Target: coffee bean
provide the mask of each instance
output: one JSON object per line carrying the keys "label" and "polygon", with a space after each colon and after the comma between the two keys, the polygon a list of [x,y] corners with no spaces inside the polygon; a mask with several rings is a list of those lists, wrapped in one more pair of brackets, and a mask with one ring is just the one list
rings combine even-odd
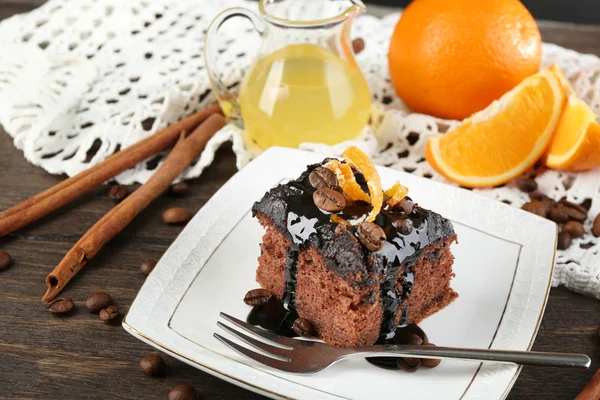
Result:
{"label": "coffee bean", "polygon": [[595,219],[594,219],[592,228],[592,232],[595,237],[600,237],[600,214],[598,214]]}
{"label": "coffee bean", "polygon": [[352,43],[353,50],[355,54],[358,54],[364,50],[365,46],[365,44],[364,39],[360,38],[357,38],[353,40]]}
{"label": "coffee bean", "polygon": [[125,199],[129,194],[129,190],[128,186],[124,185],[116,184],[111,187],[109,192],[109,196],[114,202],[119,203]]}
{"label": "coffee bean", "polygon": [[115,305],[111,305],[106,308],[101,310],[99,314],[100,319],[106,323],[112,323],[116,321],[120,316],[120,313],[118,309]]}
{"label": "coffee bean", "polygon": [[421,364],[421,360],[417,358],[398,358],[397,361],[397,366],[402,370],[406,372],[415,372],[420,368]]}
{"label": "coffee bean", "polygon": [[312,336],[313,332],[313,328],[312,323],[308,320],[304,318],[298,318],[294,321],[293,325],[293,329],[296,334],[303,337],[308,337]]}
{"label": "coffee bean", "polygon": [[530,200],[535,200],[542,201],[546,196],[541,193],[542,192],[536,191],[531,191],[533,192],[529,192],[529,196]]}
{"label": "coffee bean", "polygon": [[152,271],[155,267],[157,263],[156,261],[149,259],[145,259],[140,266],[140,272],[145,275],[148,276]]}
{"label": "coffee bean", "polygon": [[395,205],[395,209],[403,211],[405,215],[409,215],[413,212],[414,206],[412,199],[408,197],[404,197],[400,202]]}
{"label": "coffee bean", "polygon": [[412,323],[402,328],[396,328],[396,334],[394,340],[396,344],[407,344],[407,336],[411,334],[417,335],[422,341],[422,343],[428,343],[428,338],[426,334],[417,324]]}
{"label": "coffee bean", "polygon": [[536,200],[532,200],[532,201],[523,205],[522,208],[524,210],[537,215],[541,217],[546,218],[548,214],[548,208],[542,201]]}
{"label": "coffee bean", "polygon": [[188,222],[192,217],[192,213],[186,209],[181,207],[174,207],[167,210],[163,213],[163,221],[168,224],[182,224]]}
{"label": "coffee bean", "polygon": [[572,243],[572,238],[571,236],[568,232],[562,231],[558,234],[557,247],[560,250],[564,250],[570,247]]}
{"label": "coffee bean", "polygon": [[329,212],[336,212],[340,211],[346,207],[347,201],[345,197],[342,193],[336,191],[330,188],[323,187],[313,192],[313,200],[316,206],[322,210]]}
{"label": "coffee bean", "polygon": [[319,189],[325,187],[331,188],[335,188],[338,186],[338,182],[337,177],[334,172],[324,167],[317,167],[310,173],[308,178],[310,183],[315,189]]}
{"label": "coffee bean", "polygon": [[170,187],[169,194],[170,195],[174,197],[181,197],[185,195],[189,191],[189,187],[187,183],[184,182],[180,182]]}
{"label": "coffee bean", "polygon": [[570,234],[572,238],[578,238],[583,237],[585,232],[584,229],[583,225],[579,222],[575,221],[567,221],[562,227],[562,231],[566,232]]}
{"label": "coffee bean", "polygon": [[2,271],[8,269],[12,262],[12,259],[8,252],[2,251],[0,251],[0,271]]}
{"label": "coffee bean", "polygon": [[64,296],[64,297],[56,299],[49,303],[48,306],[49,311],[56,314],[62,314],[67,313],[73,309],[74,305],[72,298],[68,296]]}
{"label": "coffee bean", "polygon": [[385,233],[382,228],[378,225],[372,222],[362,222],[359,227],[359,240],[368,250],[373,251],[377,251],[381,249],[384,245],[386,241],[386,237]]}
{"label": "coffee bean", "polygon": [[578,221],[583,223],[587,218],[587,210],[583,207],[581,205],[566,201],[567,200],[561,200],[558,204],[562,207],[565,212],[570,220]]}
{"label": "coffee bean", "polygon": [[[441,362],[441,360],[439,359],[421,359],[421,364],[423,367],[430,368],[434,368],[438,366]],[[425,343],[424,346],[435,347],[436,347],[436,345],[431,343]]]}
{"label": "coffee bean", "polygon": [[140,368],[143,373],[151,377],[161,377],[165,376],[167,365],[163,358],[157,354],[151,353],[140,360]]}
{"label": "coffee bean", "polygon": [[566,207],[565,207],[561,204],[559,203],[549,208],[548,218],[557,223],[564,223],[568,221],[569,220],[569,216],[566,211]]}
{"label": "coffee bean", "polygon": [[405,335],[404,334],[403,343],[403,344],[410,345],[421,345],[424,343],[423,338],[422,338],[418,335],[414,333],[409,333]]}
{"label": "coffee bean", "polygon": [[96,292],[89,295],[85,302],[85,308],[91,313],[99,313],[103,309],[107,308],[109,306],[114,302],[111,297],[108,293],[102,292]]}
{"label": "coffee bean", "polygon": [[411,219],[407,217],[403,217],[401,218],[397,218],[392,220],[392,224],[398,232],[404,235],[407,235],[411,233],[413,229],[413,223]]}
{"label": "coffee bean", "polygon": [[168,400],[200,400],[200,395],[191,384],[184,384],[178,386],[171,390],[168,396]]}
{"label": "coffee bean", "polygon": [[528,193],[532,192],[537,190],[538,186],[535,180],[530,178],[518,178],[516,182],[517,187],[522,191]]}
{"label": "coffee bean", "polygon": [[272,294],[266,289],[258,288],[260,289],[255,289],[249,290],[246,294],[244,298],[244,303],[251,306],[255,306],[263,304],[270,300],[272,298]]}

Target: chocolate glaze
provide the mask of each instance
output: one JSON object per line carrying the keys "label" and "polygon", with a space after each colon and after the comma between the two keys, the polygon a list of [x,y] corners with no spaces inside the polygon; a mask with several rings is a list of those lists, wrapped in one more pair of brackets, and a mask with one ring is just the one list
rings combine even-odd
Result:
{"label": "chocolate glaze", "polygon": [[[393,333],[396,327],[395,321],[398,312],[402,312],[402,322],[408,319],[408,304],[399,311],[399,307],[412,288],[414,276],[412,268],[428,245],[446,237],[455,235],[451,222],[435,213],[415,205],[414,210],[409,216],[404,216],[402,212],[384,208],[374,221],[385,230],[387,241],[382,249],[376,252],[371,252],[354,239],[358,236],[356,227],[342,228],[330,220],[331,214],[323,211],[315,206],[312,197],[315,190],[308,181],[308,176],[313,169],[324,164],[326,160],[322,163],[311,165],[298,179],[279,185],[267,192],[261,200],[255,203],[252,209],[253,215],[263,214],[271,218],[278,229],[293,243],[288,250],[285,276],[286,288],[283,302],[287,310],[294,311],[297,267],[298,256],[301,251],[311,245],[323,255],[329,269],[337,273],[353,285],[374,287],[378,282],[383,310],[383,317],[381,323],[381,341]],[[368,213],[372,207],[366,203],[358,202],[350,204],[339,213],[341,217],[348,219]],[[407,217],[412,220],[414,228],[410,234],[404,235],[396,231],[392,223],[393,219]],[[366,190],[366,183],[361,173],[355,173],[357,181]],[[376,292],[372,291],[370,297],[363,300],[371,302],[376,298]],[[400,273],[402,285],[397,286],[395,280]]]}

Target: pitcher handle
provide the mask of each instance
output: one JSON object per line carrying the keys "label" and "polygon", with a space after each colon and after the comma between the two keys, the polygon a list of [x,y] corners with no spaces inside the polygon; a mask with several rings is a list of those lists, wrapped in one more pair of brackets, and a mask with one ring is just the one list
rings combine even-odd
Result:
{"label": "pitcher handle", "polygon": [[214,92],[225,116],[231,121],[241,121],[241,108],[237,97],[224,83],[216,74],[214,64],[218,54],[218,48],[216,41],[219,30],[224,23],[229,19],[235,17],[243,17],[249,19],[255,29],[262,37],[266,28],[262,19],[255,13],[245,8],[238,7],[225,10],[216,16],[208,28],[205,39],[204,53],[206,70]]}

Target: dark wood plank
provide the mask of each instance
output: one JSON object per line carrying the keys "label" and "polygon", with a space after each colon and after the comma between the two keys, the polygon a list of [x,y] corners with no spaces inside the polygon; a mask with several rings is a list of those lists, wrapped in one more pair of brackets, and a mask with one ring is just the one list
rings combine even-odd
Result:
{"label": "dark wood plank", "polygon": [[[82,308],[82,303],[90,292],[102,290],[110,292],[123,312],[127,311],[144,279],[137,269],[144,258],[159,258],[183,228],[166,226],[161,221],[161,211],[176,204],[197,211],[235,171],[234,156],[228,147],[218,152],[215,162],[201,178],[192,181],[189,195],[178,200],[164,196],[157,200],[130,226],[101,251],[99,255],[74,279],[64,293],[74,298],[78,306],[77,310],[67,318],[50,315],[39,300],[45,289],[44,278],[80,236],[114,205],[106,196],[107,187],[99,188],[58,212],[27,228],[0,240],[0,248],[10,252],[15,259],[14,267],[0,274],[0,398],[67,399],[106,399],[110,398],[145,399],[164,398],[172,387],[182,383],[191,383],[209,399],[261,398],[168,357],[169,373],[165,379],[150,379],[138,370],[138,361],[152,349],[135,339],[118,326],[106,326]],[[600,339],[596,333],[600,320],[600,302],[560,289],[552,289],[544,319],[534,346],[535,350],[559,350],[588,353],[593,359],[593,368],[588,371],[571,371],[525,367],[510,394],[509,399],[572,399],[600,366]],[[0,209],[5,209],[53,185],[62,179],[27,163],[20,152],[15,149],[9,136],[0,130],[0,182]],[[556,23],[539,22],[545,40],[581,51],[600,54],[600,27],[580,26]],[[31,9],[43,0],[0,0],[0,19]]]}

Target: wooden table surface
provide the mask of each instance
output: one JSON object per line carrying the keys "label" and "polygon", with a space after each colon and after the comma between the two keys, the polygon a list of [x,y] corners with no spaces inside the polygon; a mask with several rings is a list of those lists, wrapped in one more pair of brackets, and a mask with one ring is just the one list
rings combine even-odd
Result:
{"label": "wooden table surface", "polygon": [[[145,258],[158,259],[183,228],[164,225],[161,220],[162,211],[173,206],[184,206],[195,212],[235,173],[234,155],[226,145],[217,155],[214,163],[200,178],[190,182],[191,190],[185,198],[175,199],[164,196],[157,200],[103,250],[68,286],[63,294],[72,296],[78,307],[72,315],[58,318],[48,312],[40,299],[45,290],[44,278],[85,231],[115,205],[108,197],[106,187],[98,188],[72,204],[31,226],[0,240],[0,249],[7,251],[14,257],[14,265],[8,270],[0,273],[0,398],[67,399],[164,399],[173,386],[191,382],[207,399],[256,398],[260,397],[188,366],[167,356],[169,375],[159,380],[146,377],[139,370],[139,360],[153,349],[135,339],[118,326],[107,326],[83,309],[82,303],[91,292],[108,291],[123,312],[127,311],[144,279],[138,268]],[[540,351],[558,350],[588,354],[593,359],[592,369],[585,371],[525,367],[510,394],[509,399],[572,399],[600,366],[600,338],[596,332],[600,323],[600,302],[559,288],[552,289],[545,314],[533,349]],[[50,175],[41,169],[27,163],[5,132],[0,129],[0,209],[5,209],[61,181],[62,177]],[[540,22],[544,40],[585,52],[600,54],[600,27]],[[0,19],[31,9],[37,1],[0,1]]]}

